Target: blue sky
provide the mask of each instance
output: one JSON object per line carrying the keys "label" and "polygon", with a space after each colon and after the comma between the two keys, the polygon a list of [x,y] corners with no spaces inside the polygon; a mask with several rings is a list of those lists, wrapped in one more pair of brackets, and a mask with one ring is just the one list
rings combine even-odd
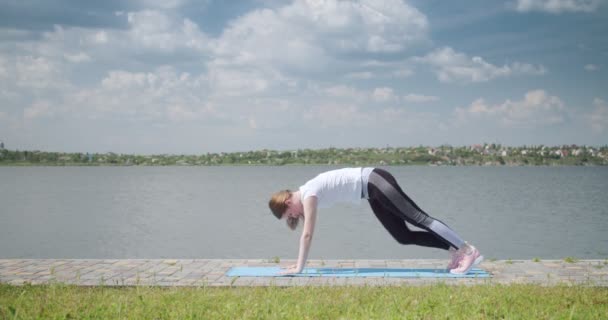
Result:
{"label": "blue sky", "polygon": [[451,144],[457,146],[488,142],[509,145],[551,145],[572,144],[605,145],[608,141],[608,36],[608,6],[605,0],[511,0],[505,1],[371,0],[349,1],[309,0],[282,1],[268,0],[232,1],[147,0],[127,1],[4,1],[0,1],[0,138],[9,149],[87,152],[150,153],[195,153],[272,149],[286,150],[302,148],[407,146]]}

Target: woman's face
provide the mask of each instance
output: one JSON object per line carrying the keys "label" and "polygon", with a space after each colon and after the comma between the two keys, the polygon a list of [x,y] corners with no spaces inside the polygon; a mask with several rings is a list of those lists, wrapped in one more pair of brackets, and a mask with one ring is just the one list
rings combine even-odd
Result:
{"label": "woman's face", "polygon": [[288,206],[282,216],[282,220],[288,217],[296,218],[298,217],[302,214],[302,210],[300,205],[299,207],[296,203],[293,202],[291,198],[285,202]]}

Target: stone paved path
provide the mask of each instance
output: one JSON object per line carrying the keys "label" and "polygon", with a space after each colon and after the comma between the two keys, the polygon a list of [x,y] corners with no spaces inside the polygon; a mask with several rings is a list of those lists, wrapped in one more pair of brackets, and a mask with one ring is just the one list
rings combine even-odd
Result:
{"label": "stone paved path", "polygon": [[[229,277],[224,274],[232,266],[284,266],[295,264],[295,260],[287,260],[277,263],[266,260],[165,259],[0,259],[0,282],[16,285],[30,284],[43,284],[55,282],[88,286],[100,285],[117,286],[251,286],[352,285],[420,285],[440,282],[447,284],[473,284],[496,283],[504,284],[517,283],[531,283],[543,285],[578,284],[597,286],[608,286],[608,260],[582,260],[574,262],[568,262],[560,260],[542,260],[538,262],[527,260],[508,260],[484,261],[479,267],[493,274],[491,279],[443,278],[406,279],[394,278],[333,278],[309,277]],[[444,268],[448,261],[441,260],[311,260],[306,267],[382,268]]]}

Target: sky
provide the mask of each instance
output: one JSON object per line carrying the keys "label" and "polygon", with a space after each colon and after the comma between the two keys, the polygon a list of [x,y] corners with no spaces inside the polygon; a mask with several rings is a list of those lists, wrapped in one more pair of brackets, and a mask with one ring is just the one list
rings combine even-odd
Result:
{"label": "sky", "polygon": [[504,1],[376,0],[295,0],[291,1],[263,0],[230,1],[208,0],[57,1],[0,0],[0,139],[7,149],[77,152],[105,152],[151,154],[193,154],[274,149],[435,146],[498,143],[509,146],[578,144],[599,146],[608,144],[608,0],[508,0]]}

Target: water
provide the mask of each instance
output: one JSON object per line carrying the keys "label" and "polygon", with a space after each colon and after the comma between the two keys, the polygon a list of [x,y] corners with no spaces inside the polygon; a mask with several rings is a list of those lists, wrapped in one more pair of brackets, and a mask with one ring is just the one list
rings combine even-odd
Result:
{"label": "water", "polygon": [[[271,215],[266,205],[270,194],[283,188],[296,188],[320,172],[336,168],[323,166],[287,167],[0,167],[0,258],[243,258],[270,259],[274,257],[297,259],[299,231],[293,232]],[[402,187],[425,211],[448,224],[467,240],[477,245],[486,257],[499,259],[562,258],[569,256],[581,258],[608,258],[608,167],[389,167]],[[365,201],[360,206],[346,205],[320,210],[310,255],[310,259],[368,259],[447,258],[442,250],[398,245],[376,219]]]}

